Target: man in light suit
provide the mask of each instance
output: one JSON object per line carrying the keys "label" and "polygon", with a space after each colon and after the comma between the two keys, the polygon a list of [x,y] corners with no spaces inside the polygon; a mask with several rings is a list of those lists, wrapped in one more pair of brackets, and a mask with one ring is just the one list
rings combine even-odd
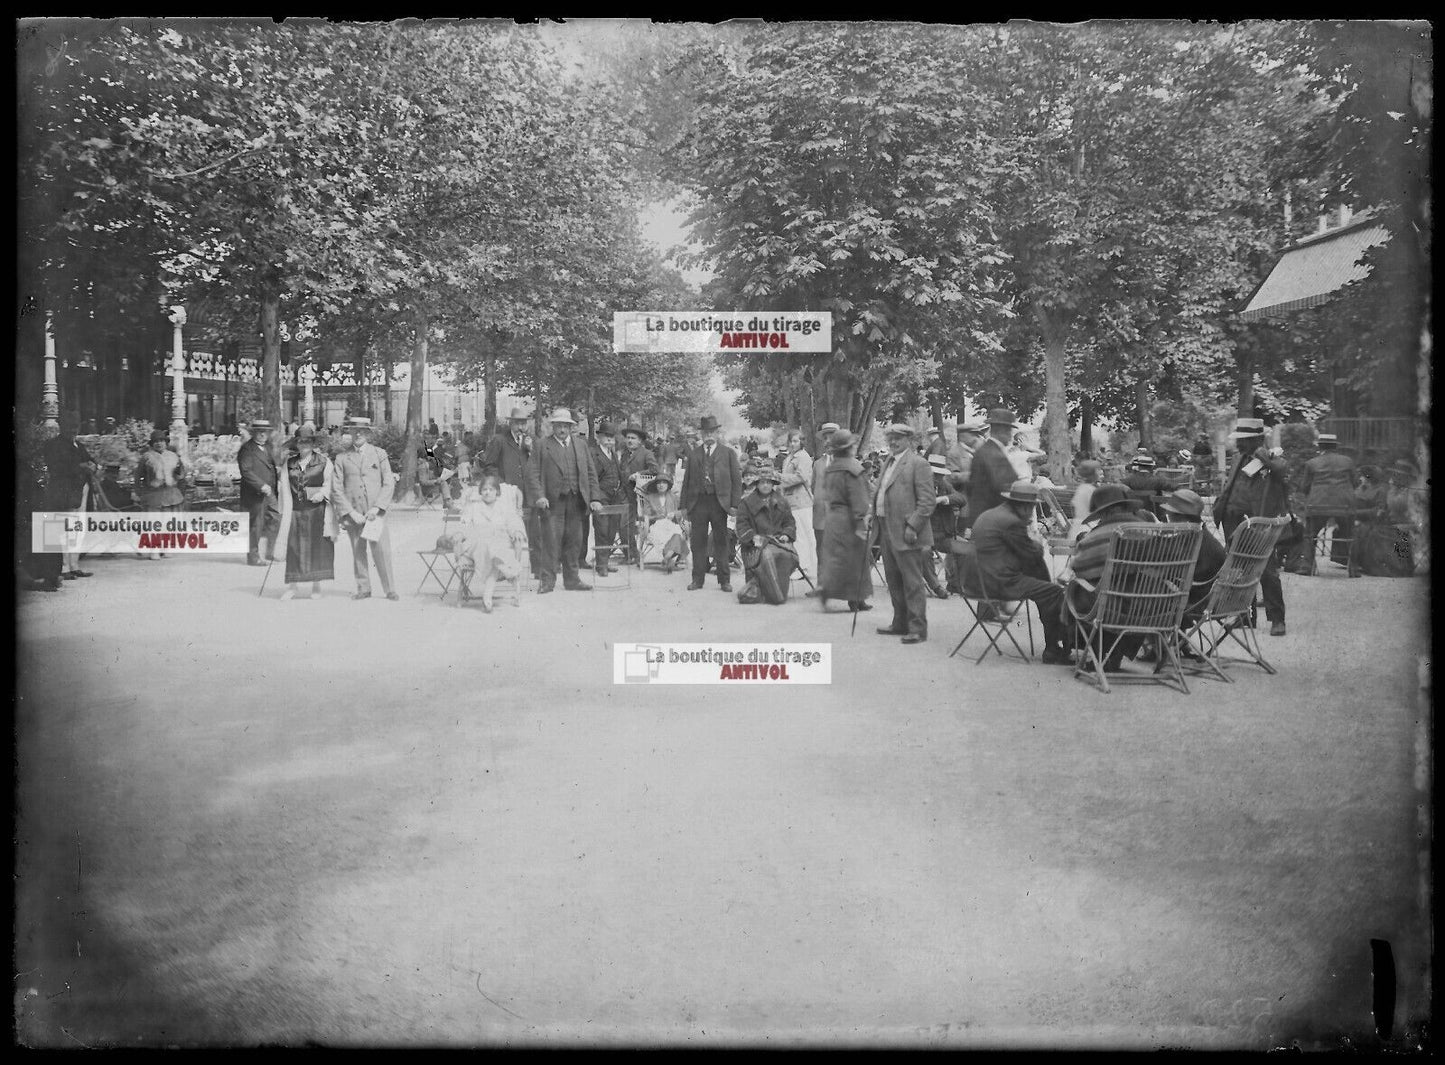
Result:
{"label": "man in light suit", "polygon": [[596,468],[587,445],[572,433],[576,423],[569,410],[558,408],[550,416],[551,435],[536,442],[527,469],[527,494],[537,509],[542,542],[539,594],[554,592],[559,560],[565,590],[590,591],[592,586],[580,581],[579,562],[584,524],[589,512],[601,509],[601,491]]}
{"label": "man in light suit", "polygon": [[[823,424],[818,431],[819,445],[817,451],[817,457],[813,463],[811,491],[817,569],[821,573],[823,562],[824,525],[829,504],[823,492],[824,477],[834,458],[830,445],[833,435],[841,429],[838,423],[830,421]],[[815,589],[807,592],[807,597],[818,597]]]}
{"label": "man in light suit", "polygon": [[740,465],[737,452],[719,441],[720,425],[713,415],[702,417],[699,427],[704,441],[688,453],[680,501],[691,519],[691,547],[693,572],[689,590],[698,590],[703,587],[707,564],[709,540],[721,591],[730,592],[730,555],[727,538],[727,517],[735,512],[742,492]]}
{"label": "man in light suit", "polygon": [[932,534],[931,517],[937,503],[932,467],[914,448],[914,429],[897,422],[884,431],[891,455],[883,467],[873,505],[873,527],[882,549],[885,576],[894,610],[890,626],[877,629],[878,634],[901,636],[904,644],[917,644],[927,640],[926,589],[923,566],[931,563]]}
{"label": "man in light suit", "polygon": [[334,461],[332,492],[333,507],[350,539],[357,590],[351,598],[358,601],[372,595],[369,558],[374,560],[383,591],[389,601],[400,599],[393,586],[391,549],[388,524],[382,519],[380,538],[372,541],[362,535],[367,522],[382,518],[391,504],[394,492],[395,480],[386,451],[369,443],[371,423],[369,418],[353,417],[347,419],[347,430],[352,438],[352,449],[338,454]]}

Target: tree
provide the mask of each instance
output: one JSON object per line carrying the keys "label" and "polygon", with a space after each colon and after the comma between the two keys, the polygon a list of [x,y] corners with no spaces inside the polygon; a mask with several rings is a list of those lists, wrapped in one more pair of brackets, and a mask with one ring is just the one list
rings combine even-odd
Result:
{"label": "tree", "polygon": [[[695,125],[672,161],[699,204],[690,219],[717,277],[705,295],[715,309],[832,311],[833,351],[784,364],[779,358],[750,358],[731,373],[754,403],[786,382],[789,402],[808,431],[827,418],[864,432],[898,387],[923,381],[938,361],[959,358],[964,352],[997,351],[992,320],[1002,311],[994,268],[1001,261],[985,193],[989,148],[981,133],[981,104],[952,48],[941,48],[936,28],[807,25],[748,33],[738,46],[695,50],[690,56],[698,97]],[[763,423],[788,410],[762,403],[752,415]]]}

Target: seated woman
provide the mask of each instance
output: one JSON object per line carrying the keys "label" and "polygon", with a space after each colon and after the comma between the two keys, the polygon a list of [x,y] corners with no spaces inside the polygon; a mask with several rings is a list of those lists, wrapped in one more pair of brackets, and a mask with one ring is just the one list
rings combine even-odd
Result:
{"label": "seated woman", "polygon": [[1368,466],[1360,468],[1360,484],[1355,491],[1355,540],[1351,571],[1371,576],[1406,577],[1413,575],[1416,567],[1414,540],[1420,525],[1412,511],[1416,471],[1412,463],[1401,460],[1388,471],[1389,483],[1387,488],[1378,484],[1376,468]]}
{"label": "seated woman", "polygon": [[757,470],[753,490],[744,496],[738,507],[736,530],[742,553],[746,583],[738,598],[743,603],[767,602],[777,606],[786,600],[790,591],[790,576],[797,563],[797,555],[791,545],[796,536],[796,523],[791,509],[776,488],[782,478],[776,470],[768,467]]}
{"label": "seated woman", "polygon": [[527,544],[524,523],[515,506],[501,498],[500,479],[496,473],[489,473],[483,479],[475,497],[468,493],[461,508],[461,530],[453,537],[458,573],[469,583],[480,574],[479,597],[484,610],[490,612],[496,580],[515,580],[520,574],[519,553]]}
{"label": "seated woman", "polygon": [[670,573],[688,560],[688,540],[681,523],[681,515],[677,493],[672,490],[672,480],[664,474],[660,474],[648,482],[642,496],[640,513],[646,524],[647,531],[642,550],[642,563],[660,562],[665,572]]}

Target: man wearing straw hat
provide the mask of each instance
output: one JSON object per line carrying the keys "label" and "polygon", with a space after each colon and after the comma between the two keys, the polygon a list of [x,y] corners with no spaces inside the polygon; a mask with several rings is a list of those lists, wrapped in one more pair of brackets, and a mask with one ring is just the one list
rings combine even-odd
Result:
{"label": "man wearing straw hat", "polygon": [[[1226,544],[1237,527],[1249,517],[1279,517],[1289,513],[1288,467],[1283,459],[1272,455],[1266,446],[1264,421],[1257,418],[1238,418],[1235,429],[1229,434],[1238,451],[1236,460],[1214,505],[1212,515],[1223,530]],[[1272,552],[1260,583],[1271,636],[1286,636],[1285,609],[1277,556]]]}
{"label": "man wearing straw hat", "polygon": [[597,511],[602,505],[597,472],[588,448],[573,432],[576,422],[568,409],[557,408],[550,417],[551,435],[537,442],[527,469],[527,494],[538,508],[542,542],[542,560],[538,593],[545,594],[554,591],[559,564],[562,571],[564,590],[590,591],[592,586],[581,581],[579,575],[579,557],[583,541],[583,530],[589,511]]}
{"label": "man wearing straw hat", "polygon": [[1347,567],[1353,528],[1355,465],[1351,458],[1337,451],[1337,435],[1321,432],[1316,440],[1320,453],[1306,462],[1300,486],[1306,507],[1305,536],[1295,552],[1292,569],[1301,576],[1314,574],[1313,554],[1315,539],[1332,518],[1337,524],[1331,543],[1331,562]]}
{"label": "man wearing straw hat", "polygon": [[875,534],[882,549],[884,572],[894,612],[890,625],[877,630],[879,634],[901,636],[904,644],[917,644],[927,640],[927,585],[922,571],[925,564],[931,565],[932,530],[931,517],[937,505],[933,473],[927,461],[914,450],[914,429],[905,423],[893,423],[884,432],[891,454],[882,471],[873,504]]}
{"label": "man wearing straw hat", "polygon": [[387,453],[369,442],[372,429],[369,417],[349,417],[346,428],[352,437],[352,449],[337,455],[333,463],[332,492],[333,508],[351,543],[357,591],[351,596],[356,601],[372,596],[369,559],[374,561],[386,599],[393,601],[400,599],[392,580],[392,557],[388,523],[383,518],[392,501],[395,480]]}
{"label": "man wearing straw hat", "polygon": [[[240,503],[249,513],[250,521],[247,563],[257,567],[274,560],[276,539],[280,523],[278,487],[279,477],[277,466],[267,445],[273,427],[269,421],[260,418],[249,424],[250,438],[238,448],[237,459],[241,482]],[[263,539],[266,543],[266,559],[262,560],[260,544]]]}
{"label": "man wearing straw hat", "polygon": [[1021,426],[1012,411],[1002,408],[994,408],[987,412],[988,435],[974,452],[970,472],[968,512],[971,517],[981,515],[1003,502],[1004,493],[1019,477],[1007,452],[1015,432]]}

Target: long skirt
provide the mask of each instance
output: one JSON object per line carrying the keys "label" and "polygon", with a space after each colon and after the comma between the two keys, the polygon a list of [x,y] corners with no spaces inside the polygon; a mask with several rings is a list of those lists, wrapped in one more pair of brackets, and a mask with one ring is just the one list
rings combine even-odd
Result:
{"label": "long skirt", "polygon": [[312,505],[302,504],[293,506],[290,516],[285,562],[285,579],[287,583],[312,582],[334,579],[334,543],[324,536],[326,507],[324,503]]}
{"label": "long skirt", "polygon": [[747,578],[745,589],[739,593],[739,600],[746,603],[760,601],[775,605],[781,604],[788,598],[790,591],[789,578],[796,564],[794,553],[767,542],[760,550],[747,549],[742,552]]}
{"label": "long skirt", "polygon": [[869,545],[854,534],[851,516],[842,508],[830,508],[824,527],[823,553],[818,586],[820,597],[850,601],[862,601],[870,598],[873,590],[869,566]]}
{"label": "long skirt", "polygon": [[666,518],[657,518],[650,523],[642,554],[642,561],[644,565],[651,563],[662,564],[669,554],[674,555],[677,565],[681,566],[687,562],[689,553],[687,538],[678,524]]}
{"label": "long skirt", "polygon": [[464,526],[456,541],[455,552],[459,569],[475,571],[483,580],[492,575],[504,580],[511,580],[519,576],[520,566],[516,552],[507,538],[503,535],[489,533],[477,528]]}

